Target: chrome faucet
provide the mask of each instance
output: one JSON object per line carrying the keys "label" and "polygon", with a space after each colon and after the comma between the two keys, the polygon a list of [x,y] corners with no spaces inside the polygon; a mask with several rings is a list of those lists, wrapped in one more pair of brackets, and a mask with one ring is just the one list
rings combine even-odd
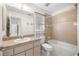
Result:
{"label": "chrome faucet", "polygon": [[20,37],[22,40],[24,38],[22,34]]}

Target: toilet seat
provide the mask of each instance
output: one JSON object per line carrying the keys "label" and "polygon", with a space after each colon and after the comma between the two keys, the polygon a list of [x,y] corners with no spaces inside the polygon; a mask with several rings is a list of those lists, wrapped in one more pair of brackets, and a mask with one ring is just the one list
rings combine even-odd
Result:
{"label": "toilet seat", "polygon": [[49,44],[45,43],[43,44],[42,45],[42,46],[45,50],[50,51],[54,50],[53,49],[53,47]]}

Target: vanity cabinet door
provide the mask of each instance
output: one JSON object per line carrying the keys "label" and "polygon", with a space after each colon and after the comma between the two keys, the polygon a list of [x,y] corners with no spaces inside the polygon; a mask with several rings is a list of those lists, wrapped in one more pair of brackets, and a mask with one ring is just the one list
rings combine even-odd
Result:
{"label": "vanity cabinet door", "polygon": [[26,51],[26,56],[33,56],[33,49],[31,49],[29,50]]}
{"label": "vanity cabinet door", "polygon": [[40,56],[40,46],[36,47],[34,49],[34,56]]}
{"label": "vanity cabinet door", "polygon": [[32,42],[30,42],[26,44],[21,46],[17,46],[14,50],[14,54],[18,54],[19,53],[27,50],[32,48],[33,46]]}
{"label": "vanity cabinet door", "polygon": [[3,52],[3,56],[13,56],[13,49],[7,49],[9,50],[4,50]]}
{"label": "vanity cabinet door", "polygon": [[20,53],[14,56],[25,56],[25,52],[21,52],[23,53]]}
{"label": "vanity cabinet door", "polygon": [[18,46],[15,48],[14,49],[14,54],[17,54],[26,50],[27,45],[23,45],[25,46]]}

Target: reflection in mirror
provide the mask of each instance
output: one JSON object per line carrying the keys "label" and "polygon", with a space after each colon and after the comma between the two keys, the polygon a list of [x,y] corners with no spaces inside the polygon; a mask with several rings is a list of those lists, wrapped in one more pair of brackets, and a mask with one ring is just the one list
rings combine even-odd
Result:
{"label": "reflection in mirror", "polygon": [[18,36],[19,34],[19,28],[20,24],[19,26],[20,22],[20,18],[18,17],[11,16],[10,20],[11,18],[11,22],[9,23],[11,23],[10,28],[10,36]]}
{"label": "reflection in mirror", "polygon": [[7,21],[6,25],[7,23],[6,28],[6,36],[9,37],[10,33],[10,20],[8,16],[7,17]]}
{"label": "reflection in mirror", "polygon": [[6,27],[5,25],[6,30],[5,28],[6,35],[4,37],[4,40],[7,40],[5,38],[16,38],[14,39],[18,38],[22,38],[32,36],[34,36],[35,32],[34,34],[35,30],[34,27],[35,29],[34,24],[35,26],[34,21],[34,14],[23,10],[20,10],[14,7],[10,6],[6,6],[6,13],[7,11],[6,16],[7,17],[5,23],[6,21]]}
{"label": "reflection in mirror", "polygon": [[12,37],[20,35],[19,34],[19,30],[20,18],[11,16],[7,17],[7,27],[6,25],[7,29],[7,32],[6,30],[7,34],[6,32],[7,37]]}

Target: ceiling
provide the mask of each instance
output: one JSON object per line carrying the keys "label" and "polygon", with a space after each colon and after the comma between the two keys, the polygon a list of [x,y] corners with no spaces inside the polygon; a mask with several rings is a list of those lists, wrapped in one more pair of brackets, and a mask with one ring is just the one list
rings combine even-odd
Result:
{"label": "ceiling", "polygon": [[43,9],[51,13],[53,13],[64,8],[68,7],[73,5],[73,3],[48,3],[48,5],[46,6],[47,3],[32,3],[38,7]]}
{"label": "ceiling", "polygon": [[[52,14],[58,11],[63,9],[74,5],[74,3],[27,3],[25,4],[10,4],[8,5],[12,5],[20,9],[23,7],[23,10],[31,11],[29,10],[33,11],[30,9],[34,9],[36,11],[38,10],[39,13],[39,10],[38,9],[43,9],[43,12],[50,14]],[[33,8],[28,7],[31,6]],[[39,8],[36,8],[37,6]],[[34,7],[35,7],[35,8],[34,8]]]}

